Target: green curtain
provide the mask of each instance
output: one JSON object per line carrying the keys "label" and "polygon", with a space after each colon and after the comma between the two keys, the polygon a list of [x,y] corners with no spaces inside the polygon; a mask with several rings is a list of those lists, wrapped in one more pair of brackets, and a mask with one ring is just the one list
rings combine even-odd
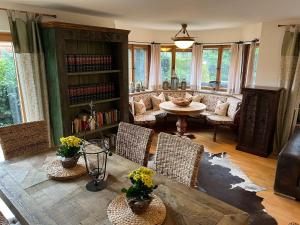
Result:
{"label": "green curtain", "polygon": [[277,155],[286,143],[294,131],[297,118],[298,111],[300,100],[300,56],[300,32],[299,34],[300,25],[295,27],[287,27],[284,37],[282,46],[281,57],[281,66],[280,85],[283,89],[281,95],[279,107],[278,112],[277,125],[275,133],[274,147],[274,151]]}
{"label": "green curtain", "polygon": [[[31,13],[26,13],[8,10],[7,12],[13,43],[15,54],[16,66],[20,89],[25,115],[25,122],[37,121],[42,120],[46,120],[48,124],[48,130],[49,128],[49,114],[48,97],[46,77],[44,56],[39,26],[40,19],[41,19],[39,14]],[[49,131],[49,138],[51,141],[50,134],[50,129]]]}

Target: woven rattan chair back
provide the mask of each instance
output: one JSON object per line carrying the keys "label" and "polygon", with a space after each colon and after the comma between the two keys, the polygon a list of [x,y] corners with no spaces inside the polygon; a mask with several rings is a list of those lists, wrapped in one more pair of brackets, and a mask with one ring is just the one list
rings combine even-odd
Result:
{"label": "woven rattan chair back", "polygon": [[143,166],[147,166],[151,144],[154,133],[152,129],[142,127],[128,123],[120,122],[117,135],[116,146],[116,154],[124,157]]}
{"label": "woven rattan chair back", "polygon": [[9,225],[9,222],[8,221],[1,212],[0,210],[0,225]]}
{"label": "woven rattan chair back", "polygon": [[157,173],[167,176],[169,178],[177,181],[191,187],[195,187],[197,183],[197,179],[201,156],[204,149],[203,145],[200,145],[191,141],[191,140],[168,134],[161,132],[158,136],[158,140],[156,153],[155,160],[155,169]]}
{"label": "woven rattan chair back", "polygon": [[33,154],[39,152],[44,151],[49,148],[49,140],[48,136],[47,123],[44,121],[35,121],[37,122],[32,122],[13,125],[0,128],[0,143],[3,151],[4,159],[6,160],[27,154]]}

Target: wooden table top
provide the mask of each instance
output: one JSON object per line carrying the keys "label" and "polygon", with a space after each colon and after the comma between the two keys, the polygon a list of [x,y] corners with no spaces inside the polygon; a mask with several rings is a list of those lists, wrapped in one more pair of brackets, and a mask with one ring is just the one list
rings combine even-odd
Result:
{"label": "wooden table top", "polygon": [[194,102],[190,102],[192,103],[188,106],[184,107],[175,105],[175,104],[170,101],[166,101],[159,104],[160,109],[166,111],[167,113],[179,115],[187,115],[185,116],[197,114],[205,110],[206,109],[206,105],[202,103]]}
{"label": "wooden table top", "polygon": [[[90,192],[86,190],[85,186],[87,182],[91,180],[87,175],[72,181],[64,182],[60,182],[49,179],[42,167],[47,157],[55,155],[54,150],[14,161],[7,161],[0,163],[0,196],[6,203],[20,221],[22,225],[74,225],[78,224],[91,225],[110,225],[106,211],[109,204],[121,191],[121,187],[127,187],[131,184],[127,178],[127,174],[131,171],[139,167],[139,165],[117,155],[109,157],[107,170],[109,174],[107,188],[98,192]],[[197,190],[189,188],[182,184],[170,180],[163,176],[155,175],[154,182],[159,185],[155,192],[163,201],[167,208],[167,216],[164,225],[240,225],[247,224],[248,218],[248,214],[240,210]]]}

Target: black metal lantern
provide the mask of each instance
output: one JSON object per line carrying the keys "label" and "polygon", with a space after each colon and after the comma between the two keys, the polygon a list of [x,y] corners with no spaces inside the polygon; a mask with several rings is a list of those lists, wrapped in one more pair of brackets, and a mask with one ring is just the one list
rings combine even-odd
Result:
{"label": "black metal lantern", "polygon": [[82,151],[84,158],[86,166],[87,173],[91,176],[93,180],[86,184],[86,189],[90,191],[95,192],[102,190],[107,186],[107,180],[106,182],[107,176],[106,168],[107,166],[107,156],[112,154],[109,149],[107,149],[104,145],[104,139],[92,139],[88,141],[89,142],[84,141],[83,149]]}

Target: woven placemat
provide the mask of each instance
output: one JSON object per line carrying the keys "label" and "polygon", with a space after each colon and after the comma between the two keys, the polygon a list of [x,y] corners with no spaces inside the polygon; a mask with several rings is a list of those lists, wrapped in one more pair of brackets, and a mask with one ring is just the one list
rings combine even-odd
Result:
{"label": "woven placemat", "polygon": [[129,207],[126,202],[125,195],[121,194],[116,197],[109,205],[107,211],[108,218],[112,224],[117,225],[161,225],[165,219],[166,215],[166,208],[163,202],[158,196],[154,195],[154,198],[150,204],[149,207],[145,213],[137,215],[133,213]]}
{"label": "woven placemat", "polygon": [[58,180],[62,181],[67,180],[78,178],[86,173],[86,170],[85,163],[82,157],[79,159],[77,165],[74,167],[69,169],[65,168],[63,168],[61,163],[60,160],[55,157],[47,157],[47,158],[44,163],[43,167],[47,173],[48,177],[54,180]]}

